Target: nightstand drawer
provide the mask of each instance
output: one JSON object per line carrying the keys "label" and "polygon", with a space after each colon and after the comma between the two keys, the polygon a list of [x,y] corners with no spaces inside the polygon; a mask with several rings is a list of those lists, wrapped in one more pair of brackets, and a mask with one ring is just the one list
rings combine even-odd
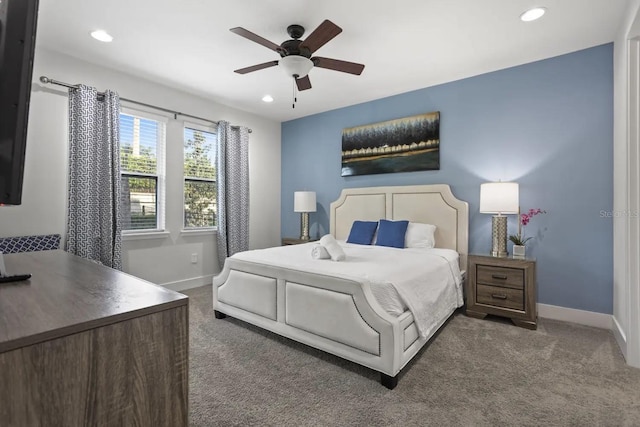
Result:
{"label": "nightstand drawer", "polygon": [[519,268],[510,268],[485,265],[477,265],[477,271],[476,275],[478,284],[482,284],[516,289],[520,290],[524,289],[524,270]]}
{"label": "nightstand drawer", "polygon": [[477,303],[524,311],[524,294],[523,290],[509,288],[507,287],[477,284],[476,293],[477,291],[476,298]]}

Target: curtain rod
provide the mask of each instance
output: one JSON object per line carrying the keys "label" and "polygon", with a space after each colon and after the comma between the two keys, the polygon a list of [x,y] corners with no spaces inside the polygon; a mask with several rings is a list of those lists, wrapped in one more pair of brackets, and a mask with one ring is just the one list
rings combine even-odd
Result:
{"label": "curtain rod", "polygon": [[[196,116],[176,111],[153,105],[121,97],[120,98],[121,101],[132,103],[165,112],[173,114],[176,120],[178,115],[194,119],[200,120],[217,124],[217,121]],[[72,89],[78,89],[78,85],[75,85],[51,79],[45,76],[41,76],[39,79],[41,83],[48,84],[53,84],[65,87]],[[98,95],[104,95],[104,92],[98,92]],[[252,129],[248,129],[248,133],[252,133]],[[238,128],[238,126],[231,126],[234,128]]]}

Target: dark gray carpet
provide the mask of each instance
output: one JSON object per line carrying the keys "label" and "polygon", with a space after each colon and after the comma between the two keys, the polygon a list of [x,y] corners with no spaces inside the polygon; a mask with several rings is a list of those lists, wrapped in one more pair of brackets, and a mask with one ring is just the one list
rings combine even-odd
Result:
{"label": "dark gray carpet", "polygon": [[193,426],[532,426],[640,426],[640,370],[627,366],[610,331],[542,319],[536,332],[523,329],[501,320],[477,320],[458,313],[401,374],[398,386],[392,392],[379,384],[379,375],[371,370],[305,346],[231,318],[218,320],[213,317],[211,286],[184,291],[190,298],[190,421]]}

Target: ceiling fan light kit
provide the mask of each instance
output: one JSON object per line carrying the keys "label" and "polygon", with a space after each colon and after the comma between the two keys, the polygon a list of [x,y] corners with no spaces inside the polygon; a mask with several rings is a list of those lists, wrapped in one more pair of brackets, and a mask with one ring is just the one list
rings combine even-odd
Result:
{"label": "ceiling fan light kit", "polygon": [[[298,90],[302,91],[312,88],[308,74],[314,66],[341,72],[357,75],[361,74],[365,66],[361,64],[330,58],[312,57],[312,54],[342,32],[341,28],[329,20],[325,20],[304,40],[300,40],[305,31],[303,26],[295,24],[287,27],[287,32],[291,38],[278,45],[264,38],[241,27],[230,28],[230,31],[268,48],[278,53],[282,59],[263,63],[235,70],[239,74],[244,74],[279,65],[289,77],[293,77]],[[294,108],[295,106],[295,90],[294,92]]]}
{"label": "ceiling fan light kit", "polygon": [[283,57],[279,62],[279,66],[283,69],[288,77],[300,78],[305,77],[314,66],[313,62],[309,59],[305,57],[301,56],[296,56],[292,55]]}

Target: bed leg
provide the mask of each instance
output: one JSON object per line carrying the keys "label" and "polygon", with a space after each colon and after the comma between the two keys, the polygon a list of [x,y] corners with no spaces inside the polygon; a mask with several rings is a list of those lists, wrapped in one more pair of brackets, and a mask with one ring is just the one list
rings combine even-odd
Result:
{"label": "bed leg", "polygon": [[380,373],[381,377],[381,384],[387,388],[391,390],[395,388],[397,384],[398,380],[398,375],[392,377],[383,373]]}
{"label": "bed leg", "polygon": [[216,310],[214,310],[214,315],[216,319],[223,319],[227,317],[225,313],[220,312]]}

